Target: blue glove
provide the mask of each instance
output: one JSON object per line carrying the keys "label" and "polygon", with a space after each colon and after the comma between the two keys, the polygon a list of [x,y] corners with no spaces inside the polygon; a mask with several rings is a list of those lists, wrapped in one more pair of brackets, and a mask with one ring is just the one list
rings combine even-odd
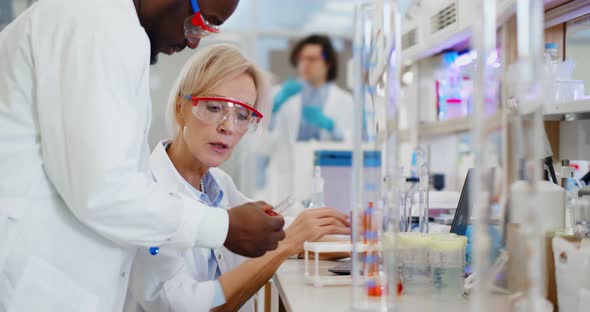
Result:
{"label": "blue glove", "polygon": [[320,107],[314,106],[304,106],[303,109],[303,118],[309,123],[317,126],[328,131],[332,131],[334,128],[334,121],[330,118],[324,115]]}
{"label": "blue glove", "polygon": [[275,95],[273,103],[273,108],[272,112],[274,113],[280,109],[281,107],[288,99],[302,91],[303,86],[298,80],[288,79],[283,85],[280,91]]}

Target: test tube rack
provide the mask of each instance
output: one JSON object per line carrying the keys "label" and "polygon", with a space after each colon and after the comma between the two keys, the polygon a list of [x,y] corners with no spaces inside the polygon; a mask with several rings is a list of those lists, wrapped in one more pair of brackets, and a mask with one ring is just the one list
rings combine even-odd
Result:
{"label": "test tube rack", "polygon": [[[345,285],[352,285],[352,280],[350,275],[330,275],[320,274],[320,266],[319,262],[321,253],[340,252],[352,252],[352,243],[348,242],[304,242],[304,279],[307,284],[311,284],[315,287]],[[368,245],[364,244],[360,246],[360,252],[368,251]],[[313,265],[310,265],[310,253],[314,253]],[[313,272],[311,272],[311,267],[313,266]]]}

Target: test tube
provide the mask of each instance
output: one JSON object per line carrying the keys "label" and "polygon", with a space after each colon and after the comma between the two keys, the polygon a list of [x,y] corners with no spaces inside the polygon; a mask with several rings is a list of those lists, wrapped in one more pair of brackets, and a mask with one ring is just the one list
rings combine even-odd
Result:
{"label": "test tube", "polygon": [[400,204],[399,202],[400,208],[400,232],[406,232],[410,231],[410,227],[408,225],[408,219],[412,220],[411,219],[411,215],[408,217],[407,187],[406,183],[405,170],[403,166],[399,170],[399,192]]}
{"label": "test tube", "polygon": [[470,182],[470,208],[473,219],[473,268],[479,282],[470,300],[470,311],[491,311],[490,298],[490,283],[480,281],[487,281],[495,279],[490,274],[490,254],[489,220],[490,202],[489,189],[486,189],[489,177],[489,166],[487,158],[488,151],[485,107],[489,101],[493,102],[497,101],[497,94],[493,93],[498,90],[491,87],[497,82],[497,78],[492,75],[493,71],[488,61],[496,49],[496,1],[478,0],[474,9],[478,22],[474,23],[474,43],[477,54],[473,99],[473,108],[471,124],[472,150],[475,157],[473,176]]}
{"label": "test tube", "polygon": [[[363,146],[369,146],[373,150],[381,150],[378,140],[378,131],[386,131],[387,128],[378,124],[377,105],[386,105],[382,87],[387,75],[388,58],[391,50],[390,42],[393,37],[391,32],[393,11],[398,12],[395,0],[376,0],[371,2],[357,5],[355,9],[355,31],[353,45],[354,92],[355,106],[353,120],[353,187],[351,199],[353,211],[352,240],[352,311],[391,311],[393,307],[390,300],[387,270],[383,269],[382,235],[386,218],[383,212],[384,206],[381,188],[385,176],[378,170],[363,170]],[[367,142],[362,143],[363,131]],[[391,199],[397,196],[392,196],[388,202],[391,204]]]}
{"label": "test tube", "polygon": [[419,228],[420,232],[424,233],[428,233],[429,229],[429,201],[428,197],[429,193],[429,173],[426,165],[422,165],[420,170],[419,183]]}

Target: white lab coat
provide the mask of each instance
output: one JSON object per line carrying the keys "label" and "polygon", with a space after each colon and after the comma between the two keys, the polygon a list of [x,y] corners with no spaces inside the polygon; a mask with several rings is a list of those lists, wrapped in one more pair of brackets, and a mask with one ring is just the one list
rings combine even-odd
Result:
{"label": "white lab coat", "polygon": [[[302,116],[302,96],[301,92],[288,100],[276,114],[275,127],[269,134],[265,144],[259,149],[268,155],[270,159],[266,175],[266,186],[262,196],[271,203],[276,203],[293,194],[294,187],[292,178],[295,158],[294,147],[296,143]],[[352,126],[353,100],[349,93],[332,83],[323,109],[323,113],[334,120],[336,126],[342,131],[345,144],[351,142]],[[331,141],[331,134],[325,130],[320,131],[320,141]]]}
{"label": "white lab coat", "polygon": [[149,40],[139,22],[132,0],[43,0],[36,3],[0,33],[0,312],[34,311],[87,312],[122,311],[131,265],[137,246],[153,246],[189,248],[195,245],[214,248],[222,245],[227,234],[228,216],[226,211],[207,208],[190,198],[156,183],[147,174],[146,161],[149,155],[147,136],[151,118],[149,88]]}
{"label": "white lab coat", "polygon": [[[209,281],[208,260],[212,249],[195,247],[187,250],[169,249],[163,248],[157,256],[150,255],[146,249],[140,249],[134,261],[130,282],[125,312],[191,312],[208,311],[212,303],[215,291],[213,281]],[[179,190],[183,194],[196,201],[200,200],[179,174],[170,160],[165,150],[165,142],[161,142],[154,150],[150,158],[149,163],[154,179],[160,183]],[[251,201],[238,190],[231,177],[222,170],[217,168],[211,168],[210,172],[224,194],[219,208],[211,207],[207,209],[226,209],[246,203]],[[222,275],[241,264],[246,258],[233,253],[225,248],[213,249]],[[241,307],[240,312],[253,312],[255,307],[251,299]]]}

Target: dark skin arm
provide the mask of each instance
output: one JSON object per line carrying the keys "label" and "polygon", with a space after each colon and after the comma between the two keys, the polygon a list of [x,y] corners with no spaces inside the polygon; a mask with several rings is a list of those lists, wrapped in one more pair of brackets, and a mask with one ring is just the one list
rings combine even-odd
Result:
{"label": "dark skin arm", "polygon": [[276,249],[279,241],[285,237],[285,233],[283,229],[284,224],[284,220],[282,216],[270,216],[265,212],[273,207],[263,202],[256,202],[254,203],[248,203],[228,210],[229,220],[229,227],[227,237],[224,246],[234,253],[248,257],[259,257],[263,255],[268,251]]}

